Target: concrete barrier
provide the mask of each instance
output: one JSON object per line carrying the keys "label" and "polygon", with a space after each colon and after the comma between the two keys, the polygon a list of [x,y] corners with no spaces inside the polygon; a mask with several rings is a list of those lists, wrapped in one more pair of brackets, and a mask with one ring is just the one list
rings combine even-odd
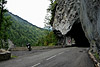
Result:
{"label": "concrete barrier", "polygon": [[88,52],[88,53],[90,57],[93,61],[95,65],[95,67],[100,67],[100,63],[99,63],[91,52],[92,51],[91,48]]}
{"label": "concrete barrier", "polygon": [[11,52],[10,51],[0,50],[0,61],[2,61],[7,60],[11,58]]}
{"label": "concrete barrier", "polygon": [[[31,46],[32,50],[39,49],[50,49],[57,48],[61,48],[61,46],[32,46],[32,48]],[[11,51],[23,51],[28,50],[27,47],[18,47],[11,49]]]}

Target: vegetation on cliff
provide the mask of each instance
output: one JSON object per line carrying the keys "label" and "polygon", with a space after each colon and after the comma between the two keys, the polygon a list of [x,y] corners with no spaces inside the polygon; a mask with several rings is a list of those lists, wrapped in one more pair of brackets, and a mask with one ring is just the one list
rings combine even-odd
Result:
{"label": "vegetation on cliff", "polygon": [[[50,0],[51,3],[50,4],[49,9],[48,7],[47,12],[48,12],[45,18],[45,23],[46,27],[53,28],[50,26],[53,26],[53,24],[55,13],[56,8],[57,4],[57,0]],[[37,44],[37,45],[42,46],[50,46],[57,45],[58,40],[56,35],[55,35],[53,31],[52,30],[49,34],[48,32],[48,35],[40,39],[39,40]]]}
{"label": "vegetation on cliff", "polygon": [[55,12],[57,4],[57,0],[50,0],[51,3],[48,9],[47,10],[51,15],[49,19],[49,23],[52,27],[53,26],[54,16],[55,16]]}

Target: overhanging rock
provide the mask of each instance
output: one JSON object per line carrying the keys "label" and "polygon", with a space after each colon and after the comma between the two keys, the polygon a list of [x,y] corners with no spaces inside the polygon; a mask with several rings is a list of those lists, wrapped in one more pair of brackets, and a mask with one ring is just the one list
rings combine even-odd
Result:
{"label": "overhanging rock", "polygon": [[64,36],[69,30],[70,32],[70,28],[71,29],[74,22],[79,18],[79,13],[78,15],[79,11],[80,7],[79,8],[80,2],[79,0],[58,0],[57,3],[57,7],[56,8],[54,20],[53,24],[53,28],[56,28],[54,29],[59,30]]}

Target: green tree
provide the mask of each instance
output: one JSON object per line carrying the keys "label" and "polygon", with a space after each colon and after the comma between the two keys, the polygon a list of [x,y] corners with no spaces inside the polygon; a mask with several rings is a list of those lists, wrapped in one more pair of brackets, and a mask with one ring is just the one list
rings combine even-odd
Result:
{"label": "green tree", "polygon": [[5,4],[7,4],[7,1],[5,0],[0,0],[0,40],[1,48],[3,48],[4,47],[2,43],[2,41],[3,39],[6,43],[8,36],[7,32],[6,32],[8,28],[11,24],[10,20],[10,16],[8,16],[6,15],[7,9],[5,9]]}
{"label": "green tree", "polygon": [[[47,27],[51,28],[52,25],[53,27],[53,23],[56,9],[57,4],[57,0],[48,0],[51,2],[49,8],[47,10],[47,15],[45,17],[44,24],[45,22],[45,27]],[[45,46],[50,46],[58,44],[57,43],[57,38],[55,34],[54,34],[52,30],[48,35],[43,38],[44,39],[39,40],[38,45],[41,44],[43,44]]]}

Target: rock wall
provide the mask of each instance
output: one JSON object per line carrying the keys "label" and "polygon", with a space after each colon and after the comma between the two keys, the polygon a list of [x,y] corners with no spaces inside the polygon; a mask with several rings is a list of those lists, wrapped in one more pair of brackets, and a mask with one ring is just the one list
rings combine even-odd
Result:
{"label": "rock wall", "polygon": [[95,46],[99,48],[98,49],[100,48],[100,0],[81,0],[80,3],[81,3],[80,10],[80,18],[82,26],[87,38],[88,38],[89,41],[91,45],[91,47]]}
{"label": "rock wall", "polygon": [[[57,0],[57,5],[56,9],[55,14],[53,25],[53,28],[56,30],[60,31],[62,34],[62,35],[66,35],[71,29],[74,23],[81,23],[83,31],[84,31],[85,35],[89,41],[89,42],[91,46],[91,48],[95,47],[96,46],[99,50],[100,46],[100,0]],[[80,22],[75,22],[78,21]]]}

